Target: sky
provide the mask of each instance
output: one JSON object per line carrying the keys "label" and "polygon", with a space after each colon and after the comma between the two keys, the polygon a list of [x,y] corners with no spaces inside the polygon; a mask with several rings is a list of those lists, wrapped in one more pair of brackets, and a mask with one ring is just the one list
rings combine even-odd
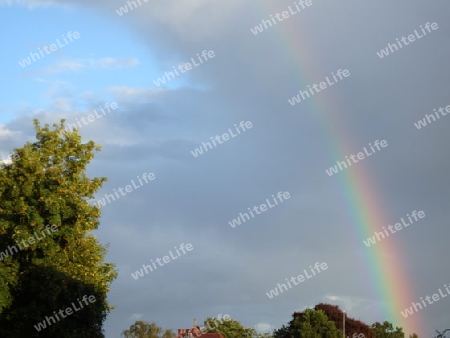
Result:
{"label": "sky", "polygon": [[[417,332],[423,338],[450,327],[450,302],[445,286],[450,283],[448,255],[448,211],[450,162],[446,154],[450,123],[444,108],[450,104],[449,86],[450,29],[446,14],[450,9],[448,1],[362,1],[330,2],[313,0],[303,6],[291,0],[232,0],[217,2],[202,0],[140,1],[132,11],[123,0],[0,0],[1,38],[5,42],[0,64],[3,80],[0,92],[0,150],[2,157],[34,138],[33,119],[52,124],[63,118],[78,126],[84,141],[93,140],[103,147],[89,166],[88,175],[109,178],[96,195],[97,201],[135,182],[124,195],[102,206],[101,223],[95,234],[101,243],[109,245],[106,261],[116,263],[119,275],[112,285],[108,298],[114,308],[104,325],[106,337],[117,337],[137,319],[152,321],[167,329],[189,328],[194,317],[201,323],[204,318],[227,315],[263,333],[287,324],[293,313],[323,302],[339,305],[349,316],[368,323],[388,320],[404,327],[406,334]],[[317,262],[328,267],[269,298],[268,293],[293,276],[309,273]],[[440,291],[445,294],[405,318],[399,312]],[[136,280],[131,274],[167,255],[166,262]],[[395,229],[369,247],[363,242],[376,231],[387,231]],[[423,211],[422,218],[408,222],[414,211]],[[393,233],[402,218],[408,225]],[[236,223],[241,212],[246,222]],[[190,243],[191,250],[179,251]],[[142,180],[153,173],[155,179]]]}

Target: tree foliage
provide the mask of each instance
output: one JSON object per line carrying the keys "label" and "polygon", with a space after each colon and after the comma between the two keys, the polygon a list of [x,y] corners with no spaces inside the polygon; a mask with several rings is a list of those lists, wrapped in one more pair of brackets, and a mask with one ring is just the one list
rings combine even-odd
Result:
{"label": "tree foliage", "polygon": [[[64,119],[52,129],[46,124],[43,128],[35,119],[36,143],[27,142],[22,148],[15,149],[12,163],[0,168],[0,251],[22,244],[21,250],[16,251],[10,250],[8,256],[0,260],[0,337],[103,337],[102,324],[110,308],[106,300],[106,294],[117,273],[113,264],[104,262],[106,250],[90,232],[98,228],[100,212],[99,208],[89,205],[89,201],[107,178],[89,178],[85,173],[86,167],[93,158],[93,153],[101,149],[92,142],[82,143],[77,131],[67,132],[64,127]],[[61,309],[65,309],[84,295],[95,295],[96,302],[39,332],[33,326]],[[47,225],[56,225],[56,230],[50,234],[45,231]],[[48,234],[42,238],[43,232]]]}
{"label": "tree foliage", "polygon": [[394,330],[393,324],[387,321],[383,323],[375,322],[372,326],[377,338],[404,338],[405,335],[402,328],[398,327],[397,326]]}
{"label": "tree foliage", "polygon": [[[351,318],[346,315],[345,318],[345,335],[349,337],[353,337],[355,333],[356,335],[363,334],[365,338],[375,338],[375,333],[372,328],[368,325],[358,320]],[[337,306],[332,305],[324,303],[320,303],[315,306],[314,310],[322,310],[330,320],[334,322],[336,327],[343,332],[343,311]]]}
{"label": "tree foliage", "polygon": [[258,333],[256,337],[259,338],[274,338],[273,334],[271,333],[260,333],[259,335]]}
{"label": "tree foliage", "polygon": [[123,331],[121,335],[125,338],[172,338],[176,335],[170,330],[164,330],[155,323],[154,322],[150,323],[145,321],[137,321],[131,325],[129,329]]}
{"label": "tree foliage", "polygon": [[248,328],[244,327],[241,323],[235,320],[231,319],[223,320],[219,320],[209,317],[205,319],[204,324],[206,328],[206,333],[218,333],[222,334],[225,338],[246,337],[252,337],[256,336],[256,330],[252,328]]}
{"label": "tree foliage", "polygon": [[284,326],[280,329],[274,331],[274,337],[277,338],[340,338],[342,335],[341,331],[337,329],[333,321],[330,320],[322,310],[307,309],[303,312],[294,312],[293,317],[289,324]]}

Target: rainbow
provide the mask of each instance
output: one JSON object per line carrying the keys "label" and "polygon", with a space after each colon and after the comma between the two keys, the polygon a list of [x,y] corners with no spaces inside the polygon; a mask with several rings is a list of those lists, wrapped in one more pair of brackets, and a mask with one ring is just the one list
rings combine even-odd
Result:
{"label": "rainbow", "polygon": [[[375,185],[372,181],[369,171],[362,162],[348,168],[331,177],[327,176],[324,169],[324,179],[333,179],[337,180],[343,196],[343,200],[350,219],[349,230],[353,232],[354,246],[361,246],[362,258],[362,264],[367,267],[367,283],[371,292],[370,296],[380,304],[378,309],[380,322],[389,321],[395,326],[401,326],[406,335],[413,333],[424,335],[423,325],[420,319],[420,312],[405,319],[400,312],[410,306],[412,301],[416,299],[401,254],[402,250],[394,243],[392,238],[387,238],[368,248],[364,246],[363,241],[372,236],[375,231],[381,231],[382,226],[387,226],[394,219],[387,213],[388,208],[382,204]],[[313,4],[301,12],[257,34],[254,38],[265,39],[275,35],[281,46],[280,50],[285,50],[288,64],[293,64],[297,66],[299,81],[299,86],[293,89],[292,95],[288,92],[286,99],[294,95],[296,90],[305,89],[309,85],[323,81],[323,71],[320,75],[316,70],[320,69],[312,47],[307,42],[307,34],[298,34],[298,31],[308,32],[308,26],[303,29],[297,27],[295,32],[288,29],[293,24],[286,21],[296,20],[296,24],[302,25],[302,17],[315,9]],[[328,140],[330,149],[334,158],[330,158],[330,167],[338,160],[343,161],[344,157],[352,153],[349,147],[352,143],[350,139],[351,131],[346,131],[345,123],[336,108],[339,102],[338,97],[328,101],[320,100],[320,92],[308,99],[306,104],[315,112],[324,133],[324,140]],[[286,6],[274,1],[262,1],[260,9],[261,18],[268,20],[271,15],[287,10]],[[327,98],[331,96],[333,89],[328,89]],[[295,11],[294,0],[291,6]],[[330,69],[327,75],[336,69]]]}

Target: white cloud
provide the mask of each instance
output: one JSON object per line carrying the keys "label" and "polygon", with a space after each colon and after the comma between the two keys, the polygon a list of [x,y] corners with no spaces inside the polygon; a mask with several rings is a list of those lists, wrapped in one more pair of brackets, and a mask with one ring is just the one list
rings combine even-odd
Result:
{"label": "white cloud", "polygon": [[255,327],[254,327],[257,332],[263,333],[267,332],[271,332],[273,329],[271,325],[267,323],[259,322],[261,323],[256,324]]}
{"label": "white cloud", "polygon": [[89,60],[91,68],[122,68],[135,66],[139,64],[139,60],[136,58],[132,57],[122,58],[118,58],[107,57],[97,60]]}
{"label": "white cloud", "polygon": [[0,125],[0,140],[5,140],[13,138],[15,136],[20,134],[20,132],[16,132],[8,129],[6,129],[4,125]]}
{"label": "white cloud", "polygon": [[137,97],[152,97],[160,94],[166,91],[166,89],[142,89],[134,87],[122,86],[113,86],[108,88],[108,91],[114,95],[116,97],[121,100],[135,99]]}
{"label": "white cloud", "polygon": [[133,313],[130,317],[129,319],[134,322],[141,319],[142,317],[143,319],[143,314],[141,313]]}
{"label": "white cloud", "polygon": [[[133,11],[128,14],[126,18],[135,20],[137,16],[142,23],[155,22],[169,27],[177,34],[187,40],[199,40],[208,37],[215,36],[220,32],[228,30],[232,19],[239,11],[239,7],[243,6],[244,2],[240,0],[232,0],[216,2],[212,2],[208,0],[168,0],[164,1],[150,1],[146,3],[142,1],[138,11]],[[99,1],[93,2],[86,0],[76,0],[72,1],[66,0],[0,0],[0,4],[6,4],[11,5],[16,4],[26,6],[30,9],[40,6],[65,6],[65,4],[75,4],[90,7],[94,6],[108,12],[113,9],[128,5],[126,0],[106,1]]]}
{"label": "white cloud", "polygon": [[231,16],[236,14],[237,8],[244,3],[239,0],[231,0],[211,3],[213,2],[206,0],[170,0],[168,1],[155,1],[149,9],[143,15],[147,16],[152,15],[154,19],[165,25],[169,26],[179,35],[188,40],[196,40],[211,36],[229,25]]}
{"label": "white cloud", "polygon": [[85,66],[82,62],[78,61],[60,61],[45,69],[44,72],[47,73],[58,73],[66,71],[77,71],[82,69],[86,67]]}
{"label": "white cloud", "polygon": [[328,301],[332,301],[338,303],[342,309],[342,310],[349,311],[359,306],[363,303],[369,301],[361,298],[344,296],[330,295],[326,295],[324,298]]}
{"label": "white cloud", "polygon": [[329,300],[336,301],[341,300],[341,298],[337,296],[326,296],[325,298]]}
{"label": "white cloud", "polygon": [[44,70],[45,73],[60,73],[66,71],[78,71],[84,69],[118,69],[135,66],[139,64],[139,59],[132,57],[121,57],[117,58],[109,57],[104,58],[95,60],[96,59],[84,59],[68,61],[61,61],[54,64]]}
{"label": "white cloud", "polygon": [[10,164],[12,163],[11,154],[9,153],[4,152],[0,151],[0,164]]}

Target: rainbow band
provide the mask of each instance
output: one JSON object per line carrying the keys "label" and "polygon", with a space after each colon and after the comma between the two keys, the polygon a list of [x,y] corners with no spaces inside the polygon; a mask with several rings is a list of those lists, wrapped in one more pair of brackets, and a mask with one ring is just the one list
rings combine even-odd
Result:
{"label": "rainbow band", "polygon": [[[345,207],[349,212],[353,234],[355,239],[354,246],[360,246],[363,254],[361,264],[367,266],[367,280],[374,298],[382,300],[382,304],[379,308],[380,321],[390,321],[394,326],[401,326],[406,334],[415,332],[419,334],[424,333],[419,313],[405,319],[401,314],[402,310],[409,307],[414,299],[412,287],[401,256],[402,250],[394,243],[392,238],[387,238],[368,248],[363,245],[363,241],[372,236],[375,231],[381,231],[382,227],[389,225],[388,208],[381,204],[368,170],[364,168],[364,163],[358,163],[330,177],[323,173],[324,179],[337,180],[345,202]],[[297,90],[304,89],[309,85],[316,83],[322,78],[324,74],[316,74],[315,69],[319,69],[317,60],[306,40],[307,35],[298,34],[298,31],[308,32],[306,27],[295,32],[288,29],[291,24],[283,22],[278,23],[254,36],[255,39],[268,39],[271,31],[276,30],[279,34],[281,50],[285,49],[287,61],[298,65],[299,76],[301,85],[286,95],[286,102],[279,103],[286,105],[287,109],[298,109],[298,105],[290,108],[287,99],[295,95]],[[335,108],[339,100],[334,98],[328,102],[320,99],[321,92],[299,104],[311,106],[323,128],[324,140],[329,140],[324,149],[330,148],[334,159],[330,159],[330,164],[338,160],[342,161],[352,151],[347,151],[351,142],[342,119],[337,113]],[[267,6],[262,1],[260,10],[261,18],[268,20],[270,16],[287,10],[274,1],[267,1]],[[294,20],[301,25],[303,16],[314,10],[314,5],[285,20]],[[333,89],[328,89],[326,96],[331,97]],[[262,22],[253,23],[252,28]],[[329,74],[336,69],[329,69]],[[295,6],[294,0],[291,8]]]}

